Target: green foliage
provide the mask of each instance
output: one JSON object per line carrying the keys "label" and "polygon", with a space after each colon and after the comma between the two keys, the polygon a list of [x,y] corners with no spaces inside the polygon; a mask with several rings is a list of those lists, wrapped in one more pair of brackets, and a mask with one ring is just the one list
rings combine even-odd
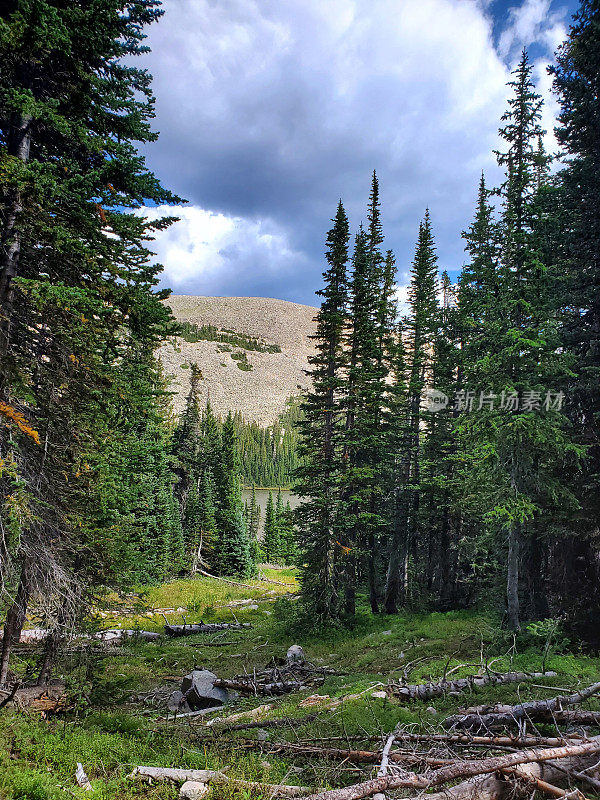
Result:
{"label": "green foliage", "polygon": [[[218,330],[215,326],[209,325],[198,326],[192,323],[187,322],[179,323],[181,337],[187,342],[212,341],[233,345],[244,350],[266,353],[280,353],[282,348],[278,345],[266,343],[258,338],[239,333],[232,331]],[[231,348],[218,347],[218,350],[222,352]]]}
{"label": "green foliage", "polygon": [[238,368],[243,371],[250,371],[253,369],[253,365],[249,362],[246,353],[243,351],[236,351],[231,353],[231,358],[235,361]]}
{"label": "green foliage", "polygon": [[296,426],[301,416],[300,401],[296,398],[290,398],[276,423],[265,428],[255,423],[246,422],[240,413],[234,414],[234,420],[241,475],[246,486],[289,488],[292,480],[292,474],[300,462],[298,447],[299,434]]}

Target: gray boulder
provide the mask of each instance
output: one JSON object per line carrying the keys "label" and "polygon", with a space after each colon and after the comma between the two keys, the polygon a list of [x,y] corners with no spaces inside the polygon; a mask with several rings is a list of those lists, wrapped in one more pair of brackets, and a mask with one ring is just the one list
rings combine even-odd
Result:
{"label": "gray boulder", "polygon": [[300,663],[304,663],[306,659],[305,658],[304,652],[302,647],[298,645],[291,645],[287,652],[286,659],[288,664]]}
{"label": "gray boulder", "polygon": [[181,787],[179,795],[180,800],[198,800],[206,796],[211,788],[207,784],[195,781],[186,781]]}
{"label": "gray boulder", "polygon": [[213,686],[217,676],[208,670],[201,669],[195,670],[185,676],[182,682],[181,690],[191,710],[199,710],[222,706],[233,698],[227,690]]}
{"label": "gray boulder", "polygon": [[169,697],[167,703],[168,710],[173,713],[186,713],[192,710],[191,709],[182,692],[176,689]]}

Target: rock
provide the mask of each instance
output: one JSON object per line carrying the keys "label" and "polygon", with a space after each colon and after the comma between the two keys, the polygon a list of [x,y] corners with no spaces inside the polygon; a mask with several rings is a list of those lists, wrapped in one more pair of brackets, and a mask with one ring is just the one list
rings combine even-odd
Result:
{"label": "rock", "polygon": [[437,716],[438,712],[437,711],[434,707],[430,706],[426,709],[427,713],[428,713],[433,716]]}
{"label": "rock", "polygon": [[271,763],[267,761],[261,761],[260,763],[263,770],[267,771],[271,769],[272,767]]}
{"label": "rock", "polygon": [[306,659],[305,658],[304,652],[302,647],[298,645],[292,645],[288,650],[286,655],[286,659],[288,664],[300,663],[304,663]]}
{"label": "rock", "polygon": [[388,694],[384,691],[373,691],[371,695],[372,698],[381,699],[386,699]]}
{"label": "rock", "polygon": [[175,690],[170,696],[167,701],[168,710],[173,713],[186,713],[192,710],[190,707],[182,692],[179,690]]}
{"label": "rock", "polygon": [[198,669],[185,676],[182,682],[181,690],[191,710],[199,710],[221,706],[232,700],[234,695],[223,688],[215,687],[214,683],[218,676],[206,669]]}
{"label": "rock", "polygon": [[181,787],[179,794],[180,800],[198,800],[204,797],[208,794],[210,788],[207,784],[196,781],[186,781]]}
{"label": "rock", "polygon": [[256,604],[251,604],[246,607],[248,611],[249,610],[258,610],[259,606]]}
{"label": "rock", "polygon": [[323,696],[315,694],[316,695],[311,695],[305,698],[299,703],[298,708],[303,708],[323,704],[327,702],[331,699],[329,695],[323,695]]}
{"label": "rock", "polygon": [[268,731],[263,728],[259,728],[257,732],[257,739],[262,742],[267,741],[269,735]]}

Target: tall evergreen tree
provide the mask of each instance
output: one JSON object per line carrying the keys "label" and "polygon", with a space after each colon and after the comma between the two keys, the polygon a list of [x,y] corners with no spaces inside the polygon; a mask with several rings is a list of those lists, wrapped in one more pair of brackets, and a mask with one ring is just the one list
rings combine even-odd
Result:
{"label": "tall evergreen tree", "polygon": [[568,577],[562,588],[562,595],[569,607],[569,616],[575,630],[586,635],[597,646],[600,641],[597,624],[598,604],[589,604],[600,576],[596,554],[598,550],[598,520],[600,516],[600,350],[600,210],[598,204],[600,193],[600,121],[598,115],[598,98],[600,91],[600,7],[595,0],[582,0],[566,41],[558,50],[555,67],[550,70],[561,107],[556,135],[568,162],[559,175],[559,200],[554,207],[554,217],[559,234],[554,239],[554,248],[559,250],[558,268],[565,281],[559,289],[566,300],[563,312],[563,343],[574,356],[573,368],[577,378],[568,382],[568,412],[577,441],[587,449],[582,469],[575,474],[573,485],[582,509],[571,529],[573,533],[568,548],[563,541],[559,547],[564,557],[564,574]]}
{"label": "tall evergreen tree", "polygon": [[[121,381],[129,359],[137,352],[145,354],[139,363],[148,370],[152,360],[146,357],[170,327],[165,292],[154,292],[160,266],[149,266],[148,238],[170,220],[150,224],[134,211],[149,201],[158,206],[176,200],[146,168],[136,146],[156,138],[149,125],[154,113],[150,74],[132,65],[133,58],[145,51],[143,28],[160,17],[159,2],[102,0],[98,3],[17,0],[4,9],[0,30],[0,159],[3,165],[0,198],[0,381],[0,459],[14,464],[24,487],[20,530],[0,555],[0,581],[16,601],[7,618],[0,681],[5,679],[11,643],[17,638],[31,593],[61,594],[71,612],[86,606],[83,597],[105,579],[98,561],[96,572],[83,568],[93,550],[81,537],[87,535],[98,545],[101,531],[80,528],[74,510],[84,506],[78,465],[87,463],[83,457],[103,445],[96,437],[115,421],[123,437],[131,431],[134,410],[141,414],[156,405],[156,387],[145,381],[144,390]],[[0,507],[4,524],[12,483],[0,477]]]}
{"label": "tall evergreen tree", "polygon": [[217,486],[219,500],[217,512],[217,519],[219,534],[217,558],[221,574],[228,574],[246,577],[253,573],[252,550],[244,517],[235,436],[235,429],[232,414],[229,413],[222,427],[222,445]]}
{"label": "tall evergreen tree", "polygon": [[549,400],[548,391],[557,389],[567,372],[564,356],[558,351],[557,318],[554,298],[548,290],[546,266],[540,261],[537,242],[531,223],[531,211],[538,191],[540,119],[541,101],[531,82],[531,66],[525,51],[509,85],[513,91],[500,133],[507,145],[506,151],[498,154],[498,162],[506,168],[506,179],[501,189],[500,262],[494,266],[493,250],[486,242],[486,209],[480,198],[477,220],[467,241],[472,252],[474,269],[487,271],[486,284],[496,288],[479,299],[482,323],[473,349],[467,340],[466,351],[473,354],[465,363],[464,380],[473,397],[465,400],[465,413],[474,397],[486,396],[476,414],[464,413],[458,426],[471,457],[465,475],[468,481],[486,481],[477,492],[486,520],[507,537],[507,571],[506,575],[508,624],[513,631],[520,628],[520,574],[521,554],[527,531],[543,506],[568,502],[569,494],[563,489],[553,467],[573,450],[563,430],[564,416]]}
{"label": "tall evergreen tree", "polygon": [[299,426],[302,437],[300,451],[306,461],[296,471],[297,482],[296,491],[302,499],[297,515],[302,568],[301,579],[304,596],[320,618],[336,619],[340,608],[340,587],[337,573],[340,559],[337,524],[339,516],[340,446],[343,418],[343,394],[347,356],[344,347],[348,298],[348,279],[347,275],[349,230],[347,217],[340,200],[332,227],[327,236],[327,268],[323,275],[324,287],[318,292],[323,299],[316,319],[317,327],[315,335],[316,353],[310,357],[312,386],[302,406],[302,417]]}
{"label": "tall evergreen tree", "polygon": [[437,260],[429,213],[428,209],[420,226],[414,259],[412,265],[409,292],[410,313],[405,322],[406,350],[406,396],[403,417],[395,421],[402,431],[400,442],[404,452],[397,454],[397,469],[402,471],[396,478],[396,483],[402,487],[403,500],[396,508],[396,515],[404,510],[405,518],[395,520],[396,529],[405,531],[401,543],[395,535],[392,545],[394,549],[387,572],[385,607],[388,613],[396,611],[398,601],[406,599],[409,559],[416,546],[419,525],[421,465],[423,428],[422,398],[425,387],[433,378],[433,358],[435,338],[439,323],[439,312],[437,298]]}

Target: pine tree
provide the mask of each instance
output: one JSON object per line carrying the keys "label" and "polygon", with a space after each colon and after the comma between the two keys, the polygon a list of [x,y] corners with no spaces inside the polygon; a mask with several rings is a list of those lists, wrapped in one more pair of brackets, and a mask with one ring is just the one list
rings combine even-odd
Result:
{"label": "pine tree", "polygon": [[477,299],[483,324],[474,329],[475,343],[471,346],[467,337],[465,349],[464,382],[473,396],[465,399],[465,413],[474,397],[480,398],[478,412],[461,414],[459,433],[467,453],[465,477],[470,486],[482,480],[477,495],[484,519],[508,540],[506,583],[509,628],[520,629],[520,602],[519,593],[521,554],[528,527],[542,509],[569,503],[571,498],[556,475],[556,466],[574,450],[564,432],[564,416],[549,403],[549,391],[558,387],[567,370],[564,355],[558,351],[557,318],[553,295],[548,291],[546,267],[541,261],[531,219],[538,188],[540,99],[531,82],[531,66],[525,52],[509,85],[514,89],[500,134],[507,144],[506,152],[498,154],[499,164],[506,167],[506,179],[501,189],[500,262],[494,265],[492,228],[486,230],[481,195],[476,220],[467,241],[473,257],[473,269],[488,276],[484,282],[495,289]]}
{"label": "pine tree", "polygon": [[[151,265],[146,245],[154,230],[167,226],[169,219],[150,224],[134,210],[149,202],[158,206],[176,200],[147,169],[136,147],[157,138],[149,126],[154,113],[150,74],[133,66],[133,58],[143,52],[144,27],[160,17],[159,3],[134,0],[126,5],[103,0],[95,4],[17,1],[6,8],[0,29],[0,159],[3,165],[0,199],[0,409],[0,460],[15,463],[25,487],[18,543],[0,554],[0,580],[17,603],[8,615],[0,681],[5,679],[11,642],[18,633],[31,591],[64,597],[67,607],[83,608],[82,597],[105,579],[100,566],[121,546],[113,539],[92,570],[93,559],[100,554],[100,531],[78,523],[88,515],[100,521],[102,508],[85,508],[86,457],[104,446],[100,438],[115,421],[122,437],[134,428],[132,418],[156,409],[156,387],[146,380],[141,387],[123,381],[129,358],[142,350],[141,371],[152,371],[150,353],[172,326],[168,309],[161,302],[169,293],[155,291],[160,267]],[[4,519],[11,483],[0,477],[0,507]],[[111,491],[107,479],[101,489]],[[110,564],[111,577],[119,572]]]}
{"label": "pine tree", "polygon": [[600,211],[597,203],[600,192],[600,124],[597,110],[598,106],[600,65],[600,8],[595,0],[582,0],[566,42],[558,50],[555,67],[550,70],[561,107],[556,135],[568,162],[559,175],[559,198],[555,204],[553,217],[558,233],[553,240],[559,274],[563,279],[558,289],[565,300],[563,311],[563,344],[574,356],[573,370],[577,377],[567,383],[568,413],[576,440],[587,448],[582,468],[573,475],[573,487],[581,506],[581,512],[573,516],[574,524],[570,525],[573,534],[569,543],[561,542],[557,549],[564,562],[564,574],[568,577],[561,591],[569,609],[569,617],[574,629],[598,645],[598,605],[590,603],[599,579],[597,564],[597,523],[600,513],[600,399],[598,389],[600,378]]}
{"label": "pine tree", "polygon": [[269,563],[277,563],[279,559],[281,546],[280,537],[280,530],[275,505],[273,499],[272,492],[269,492],[267,503],[265,510],[265,517],[263,547],[268,564]]}
{"label": "pine tree", "polygon": [[256,498],[255,486],[253,484],[250,502],[246,504],[247,510],[245,516],[247,529],[253,556],[254,564],[260,561],[261,548],[259,540],[261,510]]}
{"label": "pine tree", "polygon": [[186,401],[186,406],[173,435],[173,450],[177,463],[177,483],[175,487],[175,493],[179,503],[185,547],[188,561],[191,565],[198,551],[201,519],[200,514],[200,489],[199,485],[201,478],[200,458],[201,442],[201,418],[199,402],[199,384],[202,376],[197,364],[193,363],[191,367],[190,389]]}
{"label": "pine tree", "polygon": [[419,524],[420,500],[422,420],[422,396],[427,383],[433,379],[432,369],[435,337],[439,323],[439,312],[437,298],[437,260],[428,209],[420,226],[412,269],[409,293],[410,312],[404,326],[406,341],[403,349],[399,352],[400,362],[396,369],[396,381],[402,381],[402,371],[406,376],[406,394],[400,382],[400,415],[396,420],[396,446],[401,448],[396,457],[396,490],[393,547],[387,572],[385,606],[389,614],[395,611],[399,600],[404,600],[408,591],[408,561],[416,546]]}
{"label": "pine tree", "polygon": [[344,348],[348,294],[347,264],[348,260],[349,225],[341,200],[332,227],[327,236],[327,268],[323,275],[324,286],[319,293],[323,300],[317,316],[316,354],[310,358],[312,386],[302,405],[302,416],[299,426],[301,434],[300,452],[305,462],[296,471],[297,482],[296,493],[303,499],[298,511],[299,543],[301,555],[301,580],[303,595],[320,619],[336,619],[340,609],[340,588],[337,574],[340,557],[337,526],[339,515],[340,441],[343,430],[343,391],[347,358]]}
{"label": "pine tree", "polygon": [[218,469],[217,494],[218,498],[217,517],[219,536],[217,558],[221,574],[238,575],[244,577],[251,575],[254,569],[252,558],[252,550],[244,518],[237,455],[235,429],[231,411],[222,426],[222,444]]}

